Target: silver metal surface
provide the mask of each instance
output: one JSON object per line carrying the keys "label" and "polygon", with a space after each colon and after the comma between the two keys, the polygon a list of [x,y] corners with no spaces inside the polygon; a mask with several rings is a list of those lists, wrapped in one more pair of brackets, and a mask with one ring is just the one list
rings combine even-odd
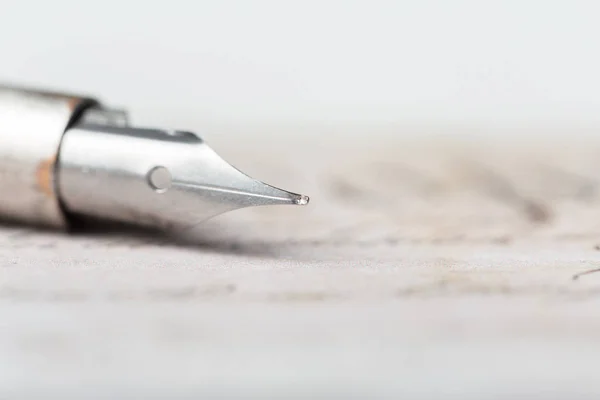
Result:
{"label": "silver metal surface", "polygon": [[98,106],[86,109],[79,117],[77,120],[77,124],[88,124],[101,125],[125,127],[129,125],[128,116],[126,111],[118,109],[109,109]]}
{"label": "silver metal surface", "polygon": [[306,204],[309,198],[270,186],[249,177],[233,167],[222,159],[201,139],[193,133],[84,124],[79,124],[68,130],[64,136],[61,147],[58,185],[64,206],[71,213],[115,220],[176,231],[192,227],[203,220],[230,210],[251,206],[281,204]]}
{"label": "silver metal surface", "polygon": [[128,126],[127,116],[124,111],[103,108],[94,100],[82,97],[19,89],[0,86],[0,218],[22,222],[55,227],[67,227],[71,216],[93,217],[173,230],[185,229],[218,214],[243,207],[274,204],[307,204],[308,197],[280,190],[248,177],[223,160],[198,137],[193,133],[133,128]]}
{"label": "silver metal surface", "polygon": [[56,161],[62,136],[69,124],[83,108],[95,104],[92,100],[75,96],[19,89],[10,87],[0,86],[0,219],[56,227],[64,227],[66,222],[60,207],[55,184]]}

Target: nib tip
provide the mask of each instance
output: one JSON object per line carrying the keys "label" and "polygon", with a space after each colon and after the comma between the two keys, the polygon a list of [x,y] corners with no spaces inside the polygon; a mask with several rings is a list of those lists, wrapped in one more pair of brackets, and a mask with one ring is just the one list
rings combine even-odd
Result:
{"label": "nib tip", "polygon": [[295,199],[295,204],[300,205],[306,205],[309,203],[310,199],[308,196],[304,195],[299,195],[298,198]]}

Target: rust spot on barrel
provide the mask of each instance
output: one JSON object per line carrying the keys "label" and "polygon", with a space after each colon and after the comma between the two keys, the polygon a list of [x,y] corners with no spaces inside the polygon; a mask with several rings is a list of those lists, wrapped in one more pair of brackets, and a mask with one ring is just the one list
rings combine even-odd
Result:
{"label": "rust spot on barrel", "polygon": [[78,107],[81,102],[82,99],[80,98],[74,97],[71,97],[67,98],[67,103],[70,110],[73,111]]}
{"label": "rust spot on barrel", "polygon": [[[54,182],[54,166],[56,162],[57,155],[53,155],[53,156],[40,162],[37,167],[36,174],[36,181],[38,189],[47,196],[51,198],[55,197]],[[61,97],[66,104],[69,110],[73,113],[78,109],[85,100],[84,98],[68,95],[52,94],[48,93],[48,95]]]}
{"label": "rust spot on barrel", "polygon": [[54,166],[55,162],[55,157],[39,162],[36,172],[36,179],[38,187],[42,193],[46,194],[49,198],[54,196],[53,179]]}

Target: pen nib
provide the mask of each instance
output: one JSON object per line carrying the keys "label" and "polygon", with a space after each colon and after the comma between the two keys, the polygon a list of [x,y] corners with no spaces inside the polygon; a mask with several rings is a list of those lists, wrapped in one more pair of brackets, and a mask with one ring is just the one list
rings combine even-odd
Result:
{"label": "pen nib", "polygon": [[277,188],[252,178],[234,167],[224,160],[204,143],[202,147],[198,147],[194,164],[181,165],[181,170],[174,166],[175,174],[173,184],[174,189],[180,189],[185,192],[190,191],[204,200],[216,200],[220,203],[237,208],[241,207],[284,204],[301,205],[307,205],[309,197]]}
{"label": "pen nib", "polygon": [[224,160],[201,139],[193,133],[117,127],[82,125],[71,129],[66,133],[62,144],[59,183],[65,206],[71,212],[84,215],[90,215],[157,227],[178,229],[191,227],[209,218],[231,210],[254,206],[287,204],[296,205],[307,205],[309,197],[277,188],[252,178],[237,169]]}
{"label": "pen nib", "polygon": [[[168,170],[171,175],[171,182],[168,192],[164,192],[165,198],[169,198],[172,209],[167,213],[163,211],[163,215],[168,214],[172,215],[177,226],[191,221],[192,225],[219,214],[241,208],[268,205],[306,205],[309,201],[309,197],[280,189],[252,178],[234,167],[222,158],[203,141],[199,140],[188,143],[185,147],[188,151],[184,151],[180,148],[169,160],[168,167],[162,167]],[[148,179],[152,182],[152,175]]]}

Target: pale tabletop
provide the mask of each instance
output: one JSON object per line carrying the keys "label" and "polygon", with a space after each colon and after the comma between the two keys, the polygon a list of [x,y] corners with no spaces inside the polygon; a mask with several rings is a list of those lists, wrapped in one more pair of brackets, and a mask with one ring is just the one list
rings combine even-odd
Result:
{"label": "pale tabletop", "polygon": [[185,245],[147,234],[104,231],[71,236],[4,225],[0,230],[0,398],[167,398],[211,396],[254,398],[433,398],[482,399],[528,395],[532,398],[598,398],[600,388],[597,367],[600,356],[600,274],[592,271],[600,265],[600,141],[593,130],[580,129],[566,136],[549,129],[526,135],[496,133],[452,135],[435,129],[381,127],[300,129],[283,136],[268,133],[278,129],[236,130],[208,139],[223,156],[244,171],[275,185],[312,196],[308,207],[269,207],[243,210],[219,217],[196,229],[196,245]]}

